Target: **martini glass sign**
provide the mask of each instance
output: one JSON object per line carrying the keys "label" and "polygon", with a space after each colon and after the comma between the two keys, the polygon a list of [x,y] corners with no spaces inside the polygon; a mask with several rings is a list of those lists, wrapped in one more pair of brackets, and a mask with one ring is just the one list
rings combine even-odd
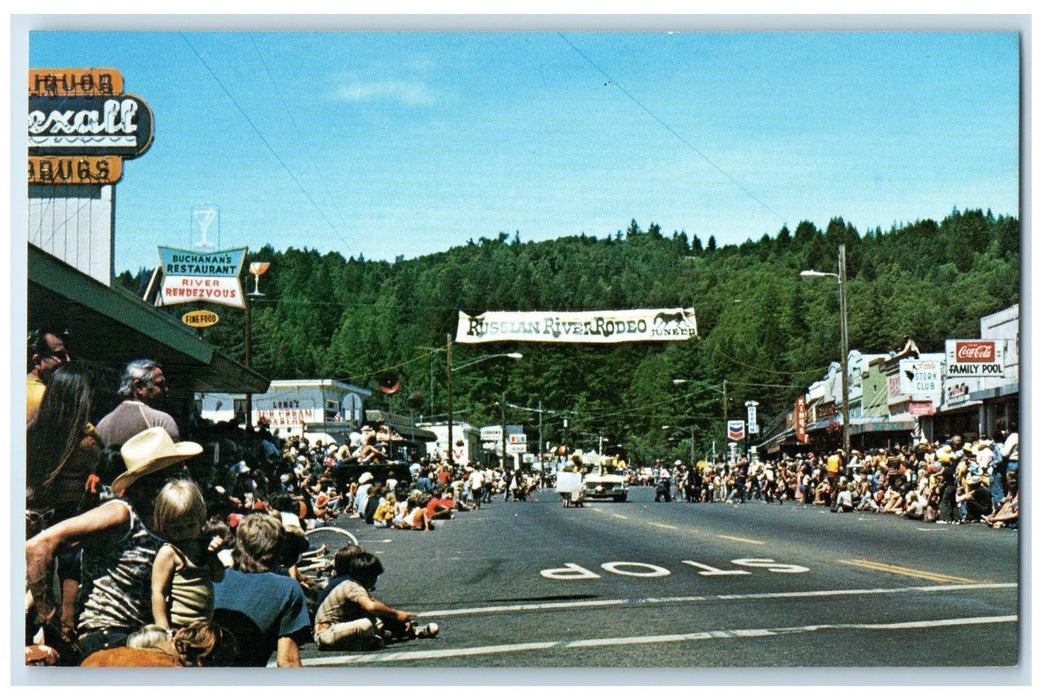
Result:
{"label": "martini glass sign", "polygon": [[202,239],[194,242],[194,247],[198,248],[209,249],[214,247],[214,243],[208,240],[207,235],[210,226],[218,216],[218,211],[216,206],[208,206],[206,207],[200,207],[193,210],[193,217],[200,227],[202,234]]}
{"label": "martini glass sign", "polygon": [[259,293],[259,277],[265,273],[270,268],[270,262],[265,262],[256,261],[249,264],[249,272],[254,276],[255,282],[255,290],[248,295],[250,296],[263,296],[263,293]]}

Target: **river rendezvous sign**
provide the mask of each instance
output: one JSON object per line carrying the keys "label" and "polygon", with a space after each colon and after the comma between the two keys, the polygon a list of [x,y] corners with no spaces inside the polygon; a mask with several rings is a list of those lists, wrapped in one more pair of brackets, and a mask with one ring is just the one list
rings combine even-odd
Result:
{"label": "river rendezvous sign", "polygon": [[643,341],[679,341],[698,336],[694,308],[669,308],[572,312],[558,312],[548,311],[518,312],[498,311],[472,316],[460,311],[455,342],[462,343],[476,343],[506,341],[550,342],[559,343],[613,343]]}
{"label": "river rendezvous sign", "polygon": [[156,307],[195,302],[207,302],[245,309],[244,297],[239,278],[247,248],[203,253],[163,247],[159,247],[163,277],[162,286],[156,300]]}

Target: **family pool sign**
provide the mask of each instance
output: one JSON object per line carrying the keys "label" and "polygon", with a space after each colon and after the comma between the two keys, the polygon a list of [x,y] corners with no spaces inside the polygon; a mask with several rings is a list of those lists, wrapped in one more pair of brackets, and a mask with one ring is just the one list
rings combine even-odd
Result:
{"label": "family pool sign", "polygon": [[1005,347],[1005,340],[991,340],[976,339],[972,340],[946,340],[946,350],[947,376],[951,378],[960,377],[1003,377],[1005,373],[1004,353]]}

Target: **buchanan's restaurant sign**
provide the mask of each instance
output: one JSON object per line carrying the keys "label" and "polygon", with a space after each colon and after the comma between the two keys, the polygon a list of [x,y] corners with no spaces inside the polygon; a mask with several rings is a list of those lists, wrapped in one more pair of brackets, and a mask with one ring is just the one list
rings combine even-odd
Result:
{"label": "buchanan's restaurant sign", "polygon": [[47,185],[112,185],[121,178],[123,160],[138,157],[148,149],[153,139],[152,113],[148,105],[138,97],[123,92],[123,78],[116,69],[34,69],[29,71],[28,154],[28,184]]}
{"label": "buchanan's restaurant sign", "polygon": [[163,283],[155,305],[164,306],[193,302],[207,302],[240,308],[245,308],[239,276],[247,248],[204,253],[159,247],[163,277]]}

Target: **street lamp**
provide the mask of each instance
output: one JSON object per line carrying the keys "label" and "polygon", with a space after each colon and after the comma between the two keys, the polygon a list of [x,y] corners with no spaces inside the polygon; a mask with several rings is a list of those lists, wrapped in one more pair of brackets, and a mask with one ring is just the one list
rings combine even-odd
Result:
{"label": "street lamp", "polygon": [[[452,381],[454,372],[491,359],[503,357],[508,357],[512,359],[521,359],[524,354],[517,352],[493,354],[473,359],[456,366],[452,365],[452,353],[453,341],[452,334],[448,332],[446,341],[447,361],[447,381],[446,385],[447,401],[447,441],[448,445],[447,456],[450,465],[454,465],[453,446],[453,415],[452,392]],[[505,459],[505,446],[504,448],[504,461]]]}
{"label": "street lamp", "polygon": [[[690,452],[690,466],[695,466],[695,437],[694,422],[692,418],[692,422],[690,428],[690,439],[691,443]],[[674,427],[670,425],[663,425],[662,430],[668,430]]]}
{"label": "street lamp", "polygon": [[679,378],[672,379],[674,385],[686,384],[690,382],[695,383],[722,394],[723,413],[724,429],[727,429],[728,408],[727,399],[727,386],[728,382],[725,378],[722,382],[722,389],[717,389],[714,385],[704,382],[699,382],[696,380],[691,380]]}
{"label": "street lamp", "polygon": [[839,286],[840,304],[842,387],[843,450],[845,458],[849,458],[850,448],[848,373],[848,330],[845,245],[840,243],[838,253],[838,273],[823,272],[812,270],[805,270],[800,272],[800,277],[832,277],[836,279]]}

